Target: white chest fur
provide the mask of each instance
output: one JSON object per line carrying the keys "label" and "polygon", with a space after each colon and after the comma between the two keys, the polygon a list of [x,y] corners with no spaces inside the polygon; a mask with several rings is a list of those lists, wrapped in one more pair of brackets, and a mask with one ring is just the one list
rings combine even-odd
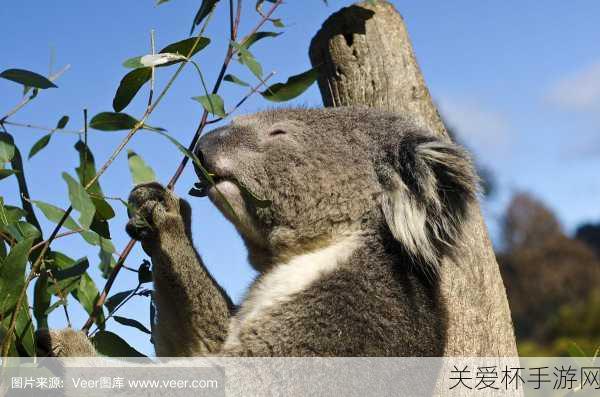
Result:
{"label": "white chest fur", "polygon": [[353,234],[340,239],[327,246],[311,252],[295,257],[288,262],[276,266],[253,285],[235,317],[231,320],[226,347],[238,343],[238,334],[244,323],[257,318],[268,309],[292,299],[293,295],[304,290],[319,279],[335,270],[340,264],[349,259],[351,255],[360,245],[361,240],[359,236]]}

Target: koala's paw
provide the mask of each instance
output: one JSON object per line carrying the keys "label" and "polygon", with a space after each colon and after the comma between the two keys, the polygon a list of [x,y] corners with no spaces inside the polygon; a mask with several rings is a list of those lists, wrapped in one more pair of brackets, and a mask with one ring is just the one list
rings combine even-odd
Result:
{"label": "koala's paw", "polygon": [[36,332],[37,355],[41,357],[89,357],[96,356],[96,352],[92,344],[88,338],[83,332],[74,330],[70,328],[59,330],[55,330],[41,329]]}
{"label": "koala's paw", "polygon": [[181,200],[170,191],[155,181],[135,186],[131,192],[129,198],[129,221],[126,226],[126,231],[132,238],[143,242],[154,239],[158,236],[158,232],[171,231],[175,229],[183,231],[185,222],[183,212],[188,212],[188,207],[185,202]]}

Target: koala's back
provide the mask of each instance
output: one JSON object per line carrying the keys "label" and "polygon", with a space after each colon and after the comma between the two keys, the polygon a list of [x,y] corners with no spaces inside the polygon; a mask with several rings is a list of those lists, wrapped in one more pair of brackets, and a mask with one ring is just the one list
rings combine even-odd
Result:
{"label": "koala's back", "polygon": [[[445,317],[443,306],[439,301],[436,284],[423,275],[417,273],[396,242],[391,238],[371,237],[351,255],[349,259],[327,274],[315,280],[305,289],[294,294],[290,300],[273,306],[252,320],[241,324],[235,342],[224,350],[225,355],[276,356],[442,356],[445,334]],[[244,350],[243,346],[252,346],[252,350]]]}

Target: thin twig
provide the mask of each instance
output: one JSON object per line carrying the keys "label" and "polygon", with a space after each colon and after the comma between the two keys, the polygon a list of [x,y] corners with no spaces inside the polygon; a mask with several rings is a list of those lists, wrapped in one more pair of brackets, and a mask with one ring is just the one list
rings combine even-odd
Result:
{"label": "thin twig", "polygon": [[[155,67],[156,66],[152,65],[151,69],[150,90],[149,89],[148,105],[146,106],[150,107],[152,102],[154,92],[155,80]],[[151,51],[152,55],[155,55],[155,32],[153,28],[150,33],[151,45]]]}
{"label": "thin twig", "polygon": [[[55,236],[54,240],[83,232],[85,230],[80,228],[79,228],[77,229],[71,230],[66,232],[60,233]],[[48,240],[44,240],[34,245],[30,250],[30,252],[34,251],[48,243]]]}
{"label": "thin twig", "polygon": [[83,131],[83,129],[79,130],[80,131],[59,129],[50,127],[42,126],[35,125],[27,123],[12,122],[12,121],[5,120],[1,123],[8,125],[13,125],[11,126],[26,128],[39,130],[48,131],[51,133],[58,132],[62,133],[75,134],[80,135]]}
{"label": "thin twig", "polygon": [[206,123],[207,125],[219,122],[228,117],[233,113],[248,99],[255,93],[259,90],[261,86],[265,85],[266,87],[266,82],[276,73],[274,72],[269,73],[264,79],[261,79],[260,83],[251,89],[235,106],[231,111],[227,112],[226,116],[219,118],[207,121]]}

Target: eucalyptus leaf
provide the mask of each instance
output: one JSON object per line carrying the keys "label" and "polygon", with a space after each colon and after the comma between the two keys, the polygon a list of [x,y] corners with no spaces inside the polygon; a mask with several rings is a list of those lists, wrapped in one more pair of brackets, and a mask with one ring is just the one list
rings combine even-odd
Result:
{"label": "eucalyptus leaf", "polygon": [[191,38],[185,39],[171,44],[161,49],[159,53],[165,53],[178,54],[190,58],[197,53],[206,47],[210,43],[210,39],[205,37],[193,37]]}
{"label": "eucalyptus leaf", "polygon": [[80,276],[89,268],[89,260],[85,257],[80,259],[72,266],[65,269],[62,269],[54,272],[53,275],[56,280],[60,281],[68,278]]}
{"label": "eucalyptus leaf", "polygon": [[106,131],[131,130],[137,125],[139,121],[129,115],[125,113],[105,112],[101,112],[93,117],[90,122],[90,127],[97,130]]}
{"label": "eucalyptus leaf", "polygon": [[59,119],[59,120],[57,124],[56,129],[64,129],[69,121],[69,117],[65,115]]}
{"label": "eucalyptus leaf", "polygon": [[276,27],[281,28],[285,27],[285,26],[281,19],[270,19],[270,22]]}
{"label": "eucalyptus leaf", "polygon": [[144,84],[151,79],[152,73],[152,68],[148,67],[135,69],[124,76],[120,83],[114,98],[113,101],[113,109],[117,112],[122,111],[131,101]]}
{"label": "eucalyptus leaf", "polygon": [[196,100],[196,101],[200,102],[204,109],[210,113],[220,117],[225,117],[226,113],[224,109],[224,103],[222,98],[217,94],[209,94],[209,95],[193,97],[192,99]]}
{"label": "eucalyptus leaf", "polygon": [[20,241],[31,238],[36,239],[40,237],[41,235],[40,231],[33,225],[27,222],[23,221],[19,221],[12,224],[4,227],[4,230],[10,234],[15,240]]}
{"label": "eucalyptus leaf", "polygon": [[111,313],[112,313],[117,306],[130,295],[135,291],[133,290],[126,290],[128,291],[123,291],[115,294],[110,297],[106,300],[104,304],[107,308],[110,314]]}
{"label": "eucalyptus leaf", "polygon": [[281,102],[288,101],[300,95],[305,91],[317,80],[319,73],[318,68],[314,68],[302,73],[291,77],[284,83],[277,83],[271,86],[260,94],[266,99],[275,102]]}
{"label": "eucalyptus leaf", "polygon": [[0,314],[7,312],[15,307],[20,293],[25,285],[25,273],[28,256],[34,240],[32,237],[18,242],[11,249],[0,267],[0,289],[1,293],[0,304]]}
{"label": "eucalyptus leaf", "polygon": [[[61,220],[65,213],[65,211],[58,207],[48,203],[42,201],[36,200],[32,200],[32,203],[41,210],[45,217],[53,223],[57,223]],[[80,229],[80,226],[69,215],[63,224],[63,226],[70,230]]]}
{"label": "eucalyptus leaf", "polygon": [[0,77],[13,81],[28,87],[32,87],[41,89],[54,88],[58,87],[54,83],[45,77],[41,75],[27,70],[21,69],[8,69],[0,73]]}
{"label": "eucalyptus leaf", "polygon": [[22,218],[26,216],[26,212],[21,208],[9,205],[5,205],[2,197],[0,195],[0,225],[6,225],[13,224],[17,222]]}
{"label": "eucalyptus leaf", "polygon": [[146,357],[132,347],[123,339],[117,335],[111,332],[102,330],[96,333],[91,339],[94,346],[99,353],[105,356],[112,357]]}
{"label": "eucalyptus leaf", "polygon": [[0,164],[10,162],[13,158],[15,154],[15,148],[14,144],[11,140],[5,133],[0,136]]}
{"label": "eucalyptus leaf", "polygon": [[68,186],[70,203],[80,214],[79,223],[83,229],[88,229],[92,222],[95,212],[95,207],[89,195],[83,186],[66,172],[62,172],[62,176]]}
{"label": "eucalyptus leaf", "polygon": [[33,310],[34,315],[36,319],[38,329],[39,328],[48,328],[48,324],[46,310],[49,308],[52,294],[48,290],[48,275],[44,272],[37,278],[34,287]]}
{"label": "eucalyptus leaf", "polygon": [[149,182],[156,181],[156,176],[152,168],[147,165],[141,157],[132,150],[128,150],[127,153],[129,167],[132,177],[134,185]]}
{"label": "eucalyptus leaf", "polygon": [[208,16],[212,10],[219,1],[220,0],[203,0],[200,7],[197,12],[194,18],[192,26],[190,31],[190,35],[192,34],[196,26],[198,26],[206,16]]}
{"label": "eucalyptus leaf", "polygon": [[151,334],[151,331],[146,328],[143,324],[136,320],[124,317],[118,316],[113,316],[113,319],[119,323],[128,326],[133,327],[145,333],[150,334]]}
{"label": "eucalyptus leaf", "polygon": [[256,77],[261,78],[263,73],[262,67],[258,61],[254,57],[247,48],[235,42],[231,42],[231,44],[234,48],[238,54],[239,58],[238,58],[241,63],[248,67],[248,68]]}
{"label": "eucalyptus leaf", "polygon": [[166,53],[161,53],[157,54],[149,54],[145,55],[140,58],[140,63],[145,67],[164,66],[169,65],[180,62],[186,59],[186,57],[182,55],[178,54]]}
{"label": "eucalyptus leaf", "polygon": [[10,169],[0,169],[0,180],[4,179],[10,176],[18,173],[18,171]]}
{"label": "eucalyptus leaf", "polygon": [[44,136],[34,143],[34,144],[30,150],[28,157],[30,159],[36,154],[47,146],[50,141],[52,135],[51,133]]}
{"label": "eucalyptus leaf", "polygon": [[[90,316],[94,310],[95,304],[99,296],[99,292],[94,282],[88,274],[84,273],[81,278],[76,289],[71,293],[81,305]],[[99,311],[96,319],[96,323],[100,329],[104,329],[104,315],[103,311]]]}
{"label": "eucalyptus leaf", "polygon": [[67,300],[61,298],[59,299],[51,305],[44,311],[44,315],[48,315],[53,311],[59,307],[62,306],[67,306],[68,303]]}
{"label": "eucalyptus leaf", "polygon": [[247,49],[249,48],[258,41],[268,37],[276,37],[282,34],[281,32],[280,32],[259,31],[261,32],[256,32],[247,37],[241,42],[241,46],[242,46]]}
{"label": "eucalyptus leaf", "polygon": [[235,76],[236,75],[228,74],[224,76],[224,80],[232,83],[237,84],[241,86],[248,87],[251,85],[249,84]]}
{"label": "eucalyptus leaf", "polygon": [[128,59],[124,61],[122,65],[127,68],[133,68],[133,69],[146,67],[142,64],[141,60],[142,56],[137,56]]}

